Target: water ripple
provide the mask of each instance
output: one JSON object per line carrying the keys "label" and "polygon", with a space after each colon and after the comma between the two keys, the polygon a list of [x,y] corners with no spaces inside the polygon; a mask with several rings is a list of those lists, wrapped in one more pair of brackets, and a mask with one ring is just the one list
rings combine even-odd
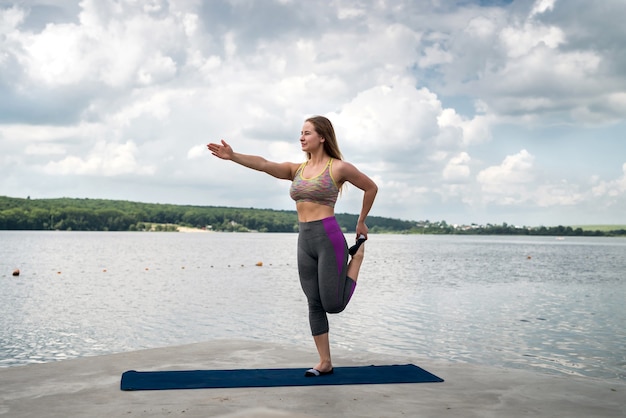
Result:
{"label": "water ripple", "polygon": [[[330,316],[332,344],[349,350],[517,368],[542,372],[626,380],[626,313],[622,299],[626,289],[626,240],[583,238],[561,241],[538,237],[454,237],[373,235],[367,246],[366,257],[355,296],[344,313]],[[296,234],[221,234],[4,232],[0,232],[5,255],[0,262],[0,272],[9,272],[18,266],[23,274],[18,278],[0,273],[0,367],[12,366],[224,338],[245,338],[291,344],[311,344],[305,300],[298,281],[295,260]]]}

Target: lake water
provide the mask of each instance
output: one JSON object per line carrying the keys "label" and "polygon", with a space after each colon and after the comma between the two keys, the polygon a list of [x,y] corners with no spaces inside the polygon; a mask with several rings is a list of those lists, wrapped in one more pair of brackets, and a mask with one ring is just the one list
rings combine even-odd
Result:
{"label": "lake water", "polygon": [[[332,344],[346,349],[421,359],[425,358],[524,369],[547,373],[626,380],[626,240],[613,238],[495,237],[473,236],[370,235],[356,293],[345,312],[330,317]],[[295,260],[297,234],[164,233],[0,231],[0,367],[5,367],[228,338],[236,338],[312,346],[307,317],[306,302],[299,285]],[[17,267],[22,275],[11,276]]]}

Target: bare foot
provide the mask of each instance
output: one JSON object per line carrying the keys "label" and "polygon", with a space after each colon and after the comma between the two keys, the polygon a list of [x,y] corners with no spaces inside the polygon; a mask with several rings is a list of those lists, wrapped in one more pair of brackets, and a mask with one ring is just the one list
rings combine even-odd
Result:
{"label": "bare foot", "polygon": [[333,369],[332,363],[328,361],[321,361],[313,368],[323,373],[328,372]]}
{"label": "bare foot", "polygon": [[353,255],[352,254],[352,259],[358,258],[361,262],[362,261],[364,257],[365,245],[363,244],[365,243],[361,244]]}

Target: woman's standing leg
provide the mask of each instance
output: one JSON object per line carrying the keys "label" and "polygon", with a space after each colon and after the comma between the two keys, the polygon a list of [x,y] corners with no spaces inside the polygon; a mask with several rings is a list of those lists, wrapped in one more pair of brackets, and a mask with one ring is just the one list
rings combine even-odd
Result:
{"label": "woman's standing leg", "polygon": [[313,337],[319,357],[319,363],[313,368],[322,373],[326,373],[330,372],[333,368],[330,350],[329,334],[327,331],[326,333],[314,336]]}
{"label": "woman's standing leg", "polygon": [[[329,332],[323,334],[314,336],[314,340],[318,353],[320,361],[314,368],[321,372],[328,372],[333,369],[330,348]],[[362,244],[354,256],[353,256],[348,265],[348,276],[356,282],[361,265],[364,258],[364,247]]]}
{"label": "woman's standing leg", "polygon": [[334,217],[318,222],[301,224],[298,245],[298,266],[302,288],[307,297],[309,309],[309,319],[314,340],[319,356],[319,362],[314,368],[321,373],[326,373],[332,370],[327,317],[326,313],[337,313],[343,311],[353,293],[364,256],[364,249],[362,245],[346,266],[348,257],[347,246],[342,232]]}
{"label": "woman's standing leg", "polygon": [[318,364],[313,368],[321,372],[327,372],[332,370],[332,365],[330,352],[327,314],[322,304],[320,293],[318,278],[318,265],[319,261],[316,249],[318,240],[320,236],[324,237],[324,231],[320,228],[322,223],[301,223],[298,241],[298,269],[302,288],[307,298],[310,326],[313,337],[320,359]]}
{"label": "woman's standing leg", "polygon": [[310,329],[313,336],[323,334],[328,332],[328,324],[327,315],[322,303],[318,279],[318,258],[315,249],[315,243],[316,239],[314,226],[310,223],[301,223],[298,239],[298,244],[297,261],[301,287],[307,299]]}

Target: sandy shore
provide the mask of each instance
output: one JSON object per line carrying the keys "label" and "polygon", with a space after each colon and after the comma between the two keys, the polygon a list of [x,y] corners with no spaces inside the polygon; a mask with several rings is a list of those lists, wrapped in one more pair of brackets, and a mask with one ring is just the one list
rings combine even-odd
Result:
{"label": "sandy shore", "polygon": [[191,233],[200,233],[213,232],[207,229],[195,228],[181,226],[177,226],[177,228],[178,232]]}
{"label": "sandy shore", "polygon": [[336,366],[396,364],[413,363],[444,379],[444,383],[302,387],[211,389],[125,392],[120,390],[120,377],[125,370],[167,370],[308,367],[316,361],[314,348],[285,346],[255,341],[219,340],[203,343],[0,369],[0,416],[13,417],[242,417],[467,417],[626,417],[626,383],[588,378],[542,375],[524,371],[456,364],[412,358],[392,358],[369,353],[358,353],[335,350],[334,361]]}

